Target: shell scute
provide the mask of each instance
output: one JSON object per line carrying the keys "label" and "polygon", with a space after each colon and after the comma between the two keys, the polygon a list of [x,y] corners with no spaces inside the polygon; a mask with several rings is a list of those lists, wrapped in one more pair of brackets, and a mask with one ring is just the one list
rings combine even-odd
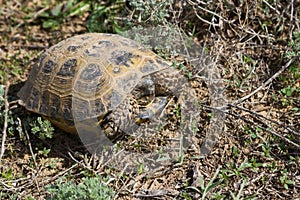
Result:
{"label": "shell scute", "polygon": [[56,68],[57,64],[57,63],[51,60],[47,60],[44,64],[41,64],[43,73],[45,74],[49,74],[53,72],[54,68]]}
{"label": "shell scute", "polygon": [[77,60],[76,58],[73,58],[66,60],[62,65],[59,70],[57,74],[59,76],[61,76],[66,77],[64,76],[74,77],[75,71],[77,67]]}
{"label": "shell scute", "polygon": [[67,50],[70,52],[74,52],[72,53],[77,52],[78,52],[79,48],[80,50],[82,46],[78,45],[71,45],[67,47]]}

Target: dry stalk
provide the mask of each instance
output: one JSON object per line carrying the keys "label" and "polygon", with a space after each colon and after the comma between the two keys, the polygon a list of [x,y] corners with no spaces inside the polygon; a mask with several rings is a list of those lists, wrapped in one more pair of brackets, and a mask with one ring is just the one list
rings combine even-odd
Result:
{"label": "dry stalk", "polygon": [[[28,144],[28,145],[32,158],[34,162],[35,167],[37,167],[38,166],[36,162],[36,157],[33,152],[32,147],[30,140],[29,134],[28,133],[26,129],[24,127],[25,135],[26,133],[26,137]],[[21,120],[18,121],[21,123]]]}
{"label": "dry stalk", "polygon": [[263,89],[269,84],[276,78],[286,69],[295,61],[295,58],[292,58],[294,59],[290,59],[284,66],[283,65],[279,71],[278,71],[271,77],[259,87],[255,90],[249,94],[231,103],[233,105],[237,105],[249,98],[258,92]]}
{"label": "dry stalk", "polygon": [[[54,176],[47,179],[43,178],[43,180],[39,182],[39,186],[41,187],[45,187],[47,185],[63,176],[67,173],[79,165],[77,163],[75,164],[63,171]],[[26,184],[25,185],[24,183],[22,188],[17,188],[19,189],[15,191],[21,191],[21,189],[24,190],[25,188],[29,190],[27,191],[23,194],[21,195],[24,197],[28,195],[29,194],[33,194],[39,191],[35,191],[36,189],[37,188],[33,186],[36,185],[36,181],[34,184],[33,181],[34,177],[30,177],[30,182]],[[23,199],[20,197],[19,195],[20,199]]]}
{"label": "dry stalk", "polygon": [[8,96],[8,92],[10,84],[10,82],[8,81],[6,81],[6,84],[4,96],[4,104],[5,108],[4,113],[4,123],[2,133],[2,140],[0,156],[0,163],[1,163],[2,158],[5,152],[5,143],[7,135],[8,121],[8,114],[10,106],[9,107]]}
{"label": "dry stalk", "polygon": [[268,127],[266,128],[255,122],[246,118],[246,117],[238,115],[238,114],[231,112],[226,112],[226,114],[230,115],[243,120],[244,121],[249,124],[251,124],[271,134],[278,137],[279,138],[283,140],[289,144],[300,150],[300,145],[299,145],[292,141],[286,138],[282,135],[276,132],[271,130],[272,127],[268,124],[267,123],[263,123],[263,124]]}
{"label": "dry stalk", "polygon": [[258,113],[254,111],[252,111],[243,107],[239,106],[234,106],[236,105],[229,104],[229,106],[234,107],[241,110],[245,111],[253,115],[253,116],[257,116],[262,118],[275,124],[284,129],[285,129],[293,134],[299,136],[300,138],[300,133],[287,126],[286,126],[281,123],[269,118]]}

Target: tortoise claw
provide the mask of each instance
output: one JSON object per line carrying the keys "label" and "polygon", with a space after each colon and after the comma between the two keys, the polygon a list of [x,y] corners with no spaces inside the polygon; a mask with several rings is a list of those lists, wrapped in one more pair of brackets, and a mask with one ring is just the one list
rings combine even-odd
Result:
{"label": "tortoise claw", "polygon": [[148,105],[142,109],[141,113],[138,114],[136,119],[136,123],[139,124],[149,121],[155,117],[159,116],[165,107],[167,103],[167,97],[156,97],[153,102],[152,102]]}

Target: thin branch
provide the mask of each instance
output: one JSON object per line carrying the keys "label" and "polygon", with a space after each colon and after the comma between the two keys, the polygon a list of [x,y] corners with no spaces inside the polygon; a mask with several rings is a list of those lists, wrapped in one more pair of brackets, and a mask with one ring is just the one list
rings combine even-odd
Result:
{"label": "thin branch", "polygon": [[300,136],[300,133],[299,133],[291,128],[282,124],[282,123],[276,121],[260,114],[254,111],[252,111],[243,107],[239,106],[234,106],[236,105],[229,104],[229,106],[234,107],[249,113],[255,116],[256,116],[260,117],[277,125],[282,128],[283,128],[292,133],[295,135]]}
{"label": "thin branch", "polygon": [[[223,109],[222,107],[222,109],[210,107],[211,106],[201,105],[205,108],[212,110],[217,110],[226,114],[228,114],[235,117],[240,119],[246,122],[247,123],[251,124],[267,132],[280,138],[298,149],[300,149],[300,145],[297,144],[290,140],[286,138],[280,134],[276,132],[271,130],[272,127],[268,124],[264,122],[262,122],[264,125],[268,127],[269,128],[266,128],[255,122],[246,118],[246,117],[238,115],[238,114],[228,111],[225,112]],[[295,134],[296,135],[300,134],[292,130],[287,127],[284,126],[287,130]],[[233,107],[233,105],[228,105],[231,106]],[[280,125],[279,123],[278,125]]]}
{"label": "thin branch", "polygon": [[271,5],[265,0],[262,1],[267,5],[267,6],[273,10],[278,14],[280,14],[280,11],[279,11]]}
{"label": "thin branch", "polygon": [[291,9],[290,20],[292,23],[293,19],[294,7],[294,0],[291,0]]}
{"label": "thin branch", "polygon": [[47,10],[51,7],[49,6],[47,6],[45,7],[40,10],[36,12],[35,13],[27,22],[28,23],[34,22],[37,18]]}
{"label": "thin branch", "polygon": [[225,113],[241,119],[247,123],[252,124],[257,127],[273,135],[274,135],[283,140],[289,144],[295,147],[300,150],[300,145],[299,145],[292,141],[286,138],[280,134],[274,131],[267,129],[271,127],[267,124],[265,123],[263,124],[269,127],[267,128],[266,128],[253,121],[250,120],[243,116],[241,116],[232,112],[227,112]]}
{"label": "thin branch", "polygon": [[199,19],[204,22],[211,25],[212,26],[221,26],[219,25],[220,24],[212,23],[204,19],[199,15],[198,14],[195,8],[194,11],[195,14],[198,18]]}
{"label": "thin branch", "polygon": [[76,164],[74,164],[70,167],[61,172],[47,180],[42,180],[40,184],[40,186],[44,186],[48,184],[53,181],[54,181],[63,176],[67,173],[79,165],[78,164],[77,162]]}
{"label": "thin branch", "polygon": [[[0,178],[0,185],[3,186],[3,191],[10,191],[15,193],[19,193],[19,196],[20,198],[20,191],[25,191],[25,193],[21,195],[23,197],[29,194],[33,194],[37,188],[33,187],[36,183],[34,182],[37,181],[35,177],[33,177],[33,175],[27,178],[22,178],[15,180],[3,181],[2,182]],[[48,179],[44,179],[44,177],[39,183],[40,187],[43,187],[53,181],[54,181],[63,176],[67,173],[79,165],[76,163],[67,169],[55,175],[55,176]]]}
{"label": "thin branch", "polygon": [[10,82],[8,81],[6,81],[6,86],[4,96],[4,104],[5,108],[4,113],[4,123],[2,133],[2,140],[0,156],[0,164],[2,159],[2,158],[5,152],[5,143],[7,135],[8,121],[9,104],[8,99],[8,92],[10,84]]}
{"label": "thin branch", "polygon": [[256,184],[254,183],[260,181],[262,177],[264,177],[266,172],[264,170],[263,172],[259,174],[256,178],[252,179],[244,185],[246,186],[246,187],[252,184]]}
{"label": "thin branch", "polygon": [[[37,167],[38,166],[36,162],[36,157],[33,152],[32,147],[30,140],[30,139],[29,135],[26,129],[24,127],[24,130],[28,144],[29,149],[34,162],[35,167]],[[18,117],[19,123],[21,123],[21,121]]]}
{"label": "thin branch", "polygon": [[295,58],[292,59],[288,61],[290,62],[287,62],[284,66],[270,78],[259,87],[255,90],[249,94],[231,103],[233,105],[237,105],[249,98],[258,92],[263,89],[269,84],[276,78],[286,69],[295,61]]}
{"label": "thin branch", "polygon": [[[198,4],[190,0],[186,1],[191,5],[195,7],[195,6],[200,9],[204,11],[217,17],[227,23],[231,23],[235,20],[232,20],[230,21],[226,19],[220,15],[216,13],[205,8],[204,8]],[[196,9],[194,9],[195,13],[197,16],[198,18],[198,13],[197,15]],[[211,24],[215,26],[221,26],[218,24]],[[206,21],[205,19],[204,22]]]}

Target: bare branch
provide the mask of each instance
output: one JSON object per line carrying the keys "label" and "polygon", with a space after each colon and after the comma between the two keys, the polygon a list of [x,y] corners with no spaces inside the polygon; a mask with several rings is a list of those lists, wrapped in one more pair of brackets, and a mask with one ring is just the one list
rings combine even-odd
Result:
{"label": "bare branch", "polygon": [[7,135],[8,121],[9,104],[7,96],[8,96],[8,92],[10,84],[9,80],[8,82],[7,80],[6,85],[4,96],[4,104],[5,108],[4,113],[4,123],[2,133],[2,140],[0,156],[0,164],[2,159],[2,158],[5,152],[5,143]]}
{"label": "bare branch", "polygon": [[258,92],[263,89],[269,84],[277,77],[286,69],[293,63],[294,60],[295,62],[295,58],[294,58],[290,60],[284,65],[284,66],[270,78],[259,87],[255,90],[249,94],[231,103],[233,105],[237,105],[249,98]]}

